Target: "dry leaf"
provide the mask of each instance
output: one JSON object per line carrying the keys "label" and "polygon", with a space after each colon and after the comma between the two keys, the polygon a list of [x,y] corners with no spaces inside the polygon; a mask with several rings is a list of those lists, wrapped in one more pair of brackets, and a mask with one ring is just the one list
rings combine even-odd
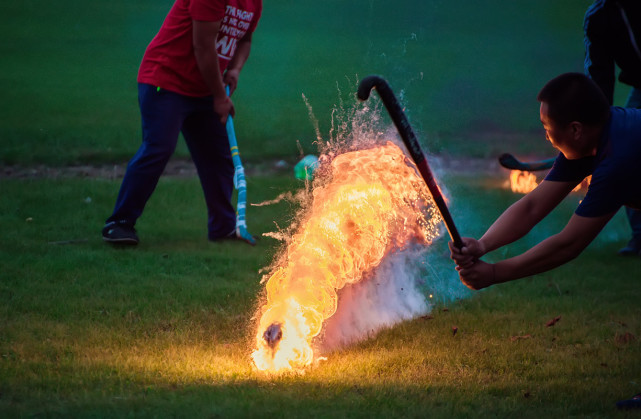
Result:
{"label": "dry leaf", "polygon": [[619,344],[628,344],[634,341],[637,338],[632,334],[628,332],[627,332],[623,334],[618,334],[618,332],[615,336],[615,342]]}
{"label": "dry leaf", "polygon": [[426,315],[419,317],[424,320],[429,320],[434,319],[434,316],[432,315]]}
{"label": "dry leaf", "polygon": [[557,322],[561,320],[561,316],[559,315],[546,323],[546,327],[550,327],[554,326]]}

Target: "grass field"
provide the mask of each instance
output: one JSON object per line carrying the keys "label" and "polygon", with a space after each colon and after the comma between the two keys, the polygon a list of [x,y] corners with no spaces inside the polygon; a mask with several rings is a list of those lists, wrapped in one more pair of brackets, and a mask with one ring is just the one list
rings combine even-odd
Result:
{"label": "grass field", "polygon": [[[120,249],[103,244],[99,231],[113,206],[121,178],[108,176],[30,176],[33,165],[123,165],[140,143],[135,77],[142,53],[171,5],[172,0],[108,1],[49,3],[40,0],[0,3],[1,37],[0,168],[0,417],[438,417],[635,417],[634,413],[618,412],[613,403],[641,391],[641,262],[614,255],[630,234],[625,217],[620,213],[576,261],[546,274],[472,293],[459,283],[443,239],[437,239],[425,261],[424,287],[436,290],[430,315],[403,322],[355,345],[341,348],[300,374],[268,376],[255,370],[251,362],[254,316],[262,294],[261,276],[281,249],[281,243],[262,234],[285,228],[293,221],[299,205],[288,201],[248,209],[249,231],[261,238],[256,248],[233,242],[210,244],[206,239],[206,212],[199,183],[194,176],[163,177],[137,226],[142,242],[137,248]],[[236,129],[248,173],[249,202],[263,202],[305,187],[288,171],[274,172],[273,161],[295,162],[303,154],[316,152],[316,126],[323,140],[328,140],[333,110],[352,103],[358,79],[370,73],[384,74],[406,106],[406,112],[426,149],[443,157],[494,159],[501,151],[546,157],[552,152],[542,137],[535,94],[546,80],[564,71],[581,71],[583,50],[581,24],[589,0],[521,2],[489,1],[409,1],[318,2],[283,0],[267,3],[237,97]],[[468,173],[439,173],[459,229],[464,236],[478,236],[517,196],[502,187],[507,173]],[[563,227],[581,196],[573,195],[527,237],[486,258],[500,259],[520,252]],[[187,159],[187,148],[181,143],[176,158]],[[616,101],[621,104],[627,91],[618,88]]]}
{"label": "grass field", "polygon": [[[280,244],[266,236],[253,248],[241,243],[207,244],[204,234],[204,208],[196,179],[164,178],[138,226],[143,242],[136,249],[116,249],[101,243],[98,230],[118,186],[117,179],[3,179],[0,207],[0,227],[4,232],[0,257],[3,268],[0,289],[0,416],[285,417],[615,417],[614,401],[639,391],[641,318],[639,303],[641,263],[613,256],[627,234],[624,217],[617,217],[577,261],[547,274],[490,289],[473,295],[452,281],[450,290],[438,295],[430,317],[405,322],[370,339],[327,355],[327,360],[308,369],[307,373],[270,377],[254,370],[250,362],[252,317],[260,294],[260,269],[268,265]],[[495,178],[461,177],[448,179],[454,216],[464,234],[478,235],[486,222],[516,198]],[[257,235],[287,224],[297,205],[282,203],[249,209],[250,231]],[[288,176],[249,178],[253,203],[302,187]],[[521,250],[558,228],[571,213],[578,197],[572,197],[529,237],[507,248],[505,255]],[[428,261],[435,269],[425,282],[456,279],[442,240]],[[560,315],[560,321],[551,328],[545,323]]]}

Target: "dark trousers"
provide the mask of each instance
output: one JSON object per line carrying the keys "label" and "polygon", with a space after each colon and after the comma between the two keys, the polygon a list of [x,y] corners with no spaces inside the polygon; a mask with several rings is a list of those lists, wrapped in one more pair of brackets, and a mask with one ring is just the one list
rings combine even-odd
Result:
{"label": "dark trousers", "polygon": [[[107,220],[134,226],[157,185],[158,181],[175,149],[181,131],[197,170],[204,193],[208,214],[208,235],[211,240],[228,235],[235,229],[235,211],[231,203],[234,169],[226,130],[213,110],[212,97],[193,98],[164,90],[147,84],[139,84],[139,103],[142,120],[142,144],[129,163],[120,189],[113,213]],[[178,218],[181,214],[167,214]]]}
{"label": "dark trousers", "polygon": [[[641,245],[641,210],[638,210],[626,207],[626,214],[629,222],[632,229],[633,238],[637,243]],[[641,89],[637,88],[632,88],[626,102],[625,107],[641,109]]]}

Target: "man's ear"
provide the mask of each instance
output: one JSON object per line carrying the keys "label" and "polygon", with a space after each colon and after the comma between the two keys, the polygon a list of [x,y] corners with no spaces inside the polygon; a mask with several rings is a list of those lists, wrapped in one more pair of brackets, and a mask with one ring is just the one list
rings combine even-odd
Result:
{"label": "man's ear", "polygon": [[574,121],[570,123],[570,127],[572,131],[573,138],[576,140],[581,138],[582,134],[583,126],[582,122]]}

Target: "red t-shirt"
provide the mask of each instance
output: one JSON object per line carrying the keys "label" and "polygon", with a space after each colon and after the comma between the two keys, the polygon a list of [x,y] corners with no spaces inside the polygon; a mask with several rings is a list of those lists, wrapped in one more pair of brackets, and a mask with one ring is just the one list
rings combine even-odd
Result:
{"label": "red t-shirt", "polygon": [[262,12],[262,0],[176,0],[158,33],[147,47],[138,74],[138,82],[149,84],[182,94],[196,97],[212,95],[204,80],[197,65],[193,47],[193,20],[214,22],[222,20],[216,44],[221,73],[225,70],[236,50],[237,42],[244,37],[246,33],[254,31]]}

